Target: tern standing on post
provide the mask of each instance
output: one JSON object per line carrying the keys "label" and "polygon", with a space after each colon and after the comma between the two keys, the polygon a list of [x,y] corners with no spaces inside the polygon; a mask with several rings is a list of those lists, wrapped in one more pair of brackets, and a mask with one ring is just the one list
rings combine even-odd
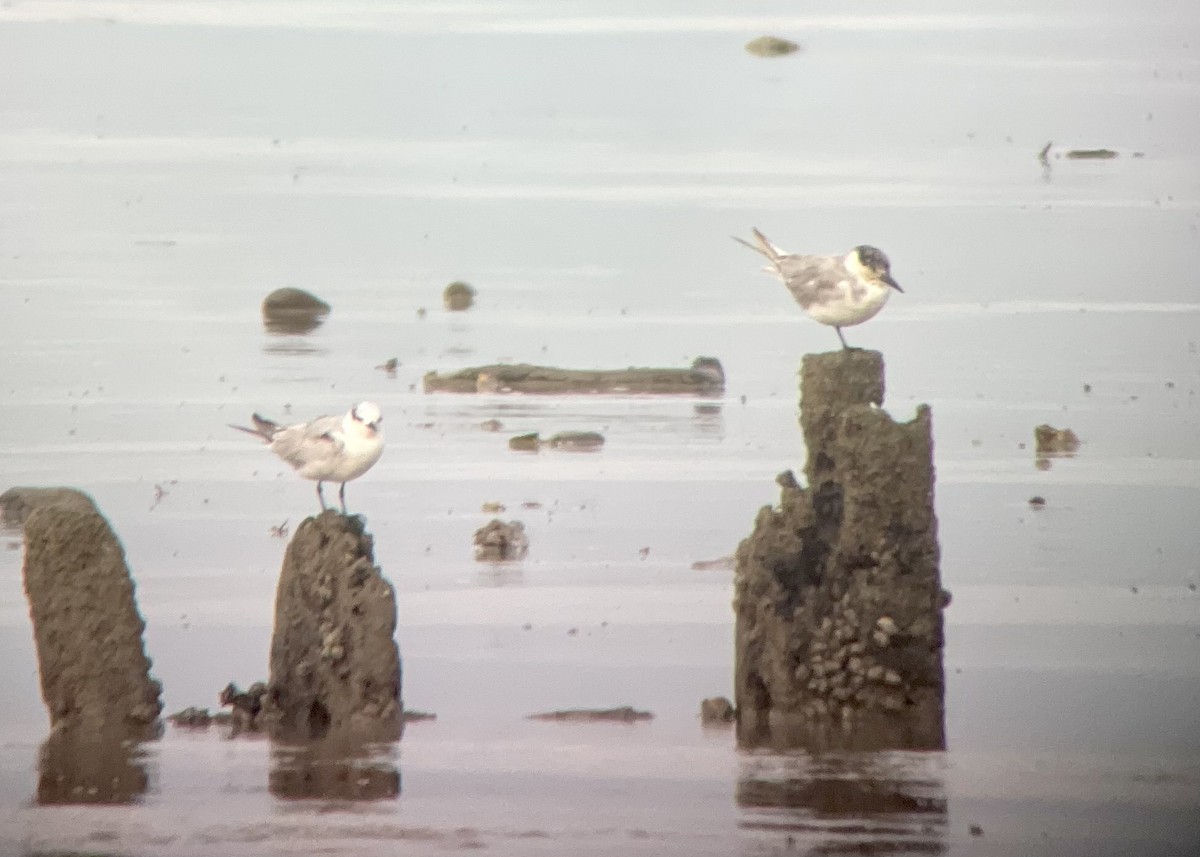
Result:
{"label": "tern standing on post", "polygon": [[361,476],[377,462],[383,452],[384,440],[381,427],[382,417],[379,405],[365,400],[343,416],[323,416],[306,423],[282,426],[257,414],[252,415],[253,428],[233,425],[229,427],[263,438],[274,453],[290,465],[304,478],[317,481],[317,491],[322,510],[327,509],[322,490],[322,482],[329,481],[341,483],[338,495],[343,513],[346,513],[345,483]]}
{"label": "tern standing on post", "polygon": [[771,264],[764,269],[781,279],[802,309],[811,317],[824,324],[833,326],[844,348],[848,348],[840,328],[859,324],[875,316],[884,306],[893,290],[904,291],[891,276],[889,259],[880,249],[860,244],[844,256],[801,255],[789,253],[774,245],[759,230],[753,229],[755,243],[734,239],[766,257]]}

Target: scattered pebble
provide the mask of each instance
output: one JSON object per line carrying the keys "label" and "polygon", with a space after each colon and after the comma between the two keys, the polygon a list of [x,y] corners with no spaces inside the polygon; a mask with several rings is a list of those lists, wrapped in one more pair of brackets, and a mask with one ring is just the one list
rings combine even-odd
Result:
{"label": "scattered pebble", "polygon": [[735,709],[731,701],[724,697],[702,699],[700,713],[702,724],[723,724],[732,722],[736,715]]}
{"label": "scattered pebble", "polygon": [[475,559],[481,561],[503,561],[518,560],[524,558],[528,552],[529,542],[522,523],[518,521],[503,522],[498,519],[493,519],[474,533]]}
{"label": "scattered pebble", "polygon": [[449,284],[443,292],[443,301],[446,308],[451,311],[464,311],[473,305],[476,294],[476,290],[466,282],[456,281]]}
{"label": "scattered pebble", "polygon": [[981,826],[977,824],[971,824],[968,829],[971,836],[977,837],[983,835],[983,830]]}
{"label": "scattered pebble", "polygon": [[767,58],[784,56],[800,51],[800,45],[789,40],[773,36],[762,36],[749,42],[745,46],[746,51],[755,56]]}

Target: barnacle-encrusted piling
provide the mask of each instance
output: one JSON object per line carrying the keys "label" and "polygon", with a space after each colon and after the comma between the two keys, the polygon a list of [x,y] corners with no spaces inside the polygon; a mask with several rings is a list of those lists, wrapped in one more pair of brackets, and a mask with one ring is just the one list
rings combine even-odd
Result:
{"label": "barnacle-encrusted piling", "polygon": [[943,609],[949,601],[940,584],[930,409],[921,405],[914,420],[898,424],[882,410],[885,368],[880,353],[855,349],[805,356],[801,371],[801,427],[807,448],[806,488],[789,472],[780,475],[781,504],[761,509],[751,535],[738,546],[736,576],[736,699],[739,739],[744,745],[934,749],[944,747]]}
{"label": "barnacle-encrusted piling", "polygon": [[294,742],[353,736],[360,739],[387,740],[398,738],[402,728],[401,665],[394,637],[397,613],[394,589],[374,563],[372,537],[364,531],[362,519],[328,511],[302,522],[287,549],[277,589],[275,623],[270,659],[270,679],[261,718],[273,738]]}

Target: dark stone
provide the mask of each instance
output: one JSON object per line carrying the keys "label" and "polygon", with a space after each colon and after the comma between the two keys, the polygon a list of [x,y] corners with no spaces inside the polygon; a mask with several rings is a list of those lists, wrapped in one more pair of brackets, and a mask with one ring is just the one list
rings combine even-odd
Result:
{"label": "dark stone", "polygon": [[193,706],[184,709],[168,716],[168,721],[173,725],[178,727],[195,729],[206,728],[213,723],[213,717],[207,709]]}
{"label": "dark stone", "polygon": [[762,36],[752,40],[745,45],[745,50],[755,56],[767,58],[789,55],[800,50],[800,45],[789,40],[773,36]]}
{"label": "dark stone", "polygon": [[466,282],[456,281],[449,284],[443,292],[443,302],[446,309],[452,311],[464,311],[473,305],[476,294],[476,290]]}
{"label": "dark stone", "polygon": [[262,304],[262,314],[265,327],[270,333],[285,334],[304,334],[312,331],[322,324],[331,309],[330,305],[309,292],[293,287],[285,287],[276,290],[267,295]]}
{"label": "dark stone", "polygon": [[753,533],[738,547],[735,582],[736,648],[735,695],[739,740],[747,746],[941,749],[944,745],[943,606],[935,516],[931,418],[927,406],[919,406],[915,420],[898,425],[881,408],[884,390],[882,357],[876,352],[853,349],[804,357],[801,373],[801,425],[808,453],[805,469],[808,487],[801,487],[791,474],[780,477],[781,504],[759,510]]}
{"label": "dark stone", "polygon": [[161,685],[149,675],[151,663],[143,647],[144,622],[137,609],[134,585],[119,541],[88,495],[66,489],[53,489],[60,494],[40,493],[26,510],[24,521],[25,555],[23,574],[34,630],[43,698],[50,713],[52,734],[73,733],[113,740],[154,738],[160,733]]}
{"label": "dark stone", "polygon": [[729,723],[735,719],[736,713],[732,702],[724,697],[715,697],[702,700],[701,705],[701,720],[705,725]]}
{"label": "dark stone", "polygon": [[263,682],[256,682],[243,692],[231,681],[221,692],[218,698],[221,706],[230,708],[230,721],[235,735],[245,732],[261,732],[263,718],[261,716],[268,691],[268,685]]}
{"label": "dark stone", "polygon": [[1069,428],[1058,429],[1046,424],[1035,426],[1034,432],[1036,454],[1040,456],[1070,456],[1077,452],[1080,446],[1080,441],[1077,435]]}
{"label": "dark stone", "polygon": [[372,537],[364,531],[362,519],[328,510],[306,520],[299,526],[286,552],[277,590],[268,690],[259,716],[273,738],[289,741],[309,741],[331,736],[353,736],[366,740],[393,740],[402,732],[401,665],[395,640],[396,604],[394,589],[374,563]]}
{"label": "dark stone", "polygon": [[541,441],[538,433],[534,432],[515,436],[509,439],[508,445],[511,450],[518,451],[527,451],[536,452],[540,449]]}
{"label": "dark stone", "polygon": [[581,451],[594,451],[599,449],[604,445],[605,439],[603,435],[598,432],[586,431],[569,431],[558,433],[550,437],[546,442],[553,449]]}

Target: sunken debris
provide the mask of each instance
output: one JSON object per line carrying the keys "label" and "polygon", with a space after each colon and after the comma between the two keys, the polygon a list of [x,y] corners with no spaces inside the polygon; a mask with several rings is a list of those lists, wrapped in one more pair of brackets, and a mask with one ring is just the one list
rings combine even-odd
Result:
{"label": "sunken debris", "polygon": [[709,396],[719,394],[724,390],[724,372],[719,360],[709,357],[700,357],[687,368],[632,368],[612,370],[580,370],[522,364],[498,364],[469,368],[447,373],[429,372],[423,378],[424,391],[428,393],[516,393],[560,395],[569,394],[651,394],[671,395],[686,394]]}
{"label": "sunken debris", "polygon": [[618,722],[629,723],[653,719],[654,715],[648,711],[638,710],[628,706],[606,709],[569,709],[531,714],[526,717],[532,720],[567,722]]}

